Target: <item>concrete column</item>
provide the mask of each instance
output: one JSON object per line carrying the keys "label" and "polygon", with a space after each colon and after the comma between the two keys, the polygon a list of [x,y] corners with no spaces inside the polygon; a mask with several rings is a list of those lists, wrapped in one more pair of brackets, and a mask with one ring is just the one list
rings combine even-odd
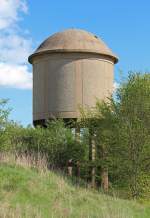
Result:
{"label": "concrete column", "polygon": [[[108,191],[109,185],[108,172],[108,168],[105,166],[101,166],[101,187],[106,193]],[[106,159],[106,150],[105,146],[103,146],[101,147],[102,151],[102,154],[101,159],[104,160]]]}
{"label": "concrete column", "polygon": [[[91,153],[92,157],[92,162],[94,162],[96,157],[96,148],[94,136],[92,136],[91,146],[92,154]],[[92,181],[91,181],[93,189],[96,185],[95,176],[96,175],[96,171],[95,167],[92,167],[92,172],[91,170],[92,177]]]}
{"label": "concrete column", "polygon": [[104,168],[106,169],[102,169],[101,174],[101,186],[104,191],[107,192],[109,187],[108,173],[108,169]]}
{"label": "concrete column", "polygon": [[77,142],[80,142],[80,127],[77,126],[75,129],[75,138]]}
{"label": "concrete column", "polygon": [[[80,161],[78,160],[76,164],[76,170],[77,182],[81,181],[80,180]],[[80,127],[78,126],[76,126],[75,131],[75,138],[77,143],[81,142],[80,141]]]}
{"label": "concrete column", "polygon": [[[95,138],[94,133],[90,130],[89,129],[90,133],[89,148],[89,160],[94,163],[96,158],[96,149]],[[91,185],[94,189],[96,185],[96,180],[95,176],[96,172],[95,166],[92,166],[90,171],[91,179]]]}

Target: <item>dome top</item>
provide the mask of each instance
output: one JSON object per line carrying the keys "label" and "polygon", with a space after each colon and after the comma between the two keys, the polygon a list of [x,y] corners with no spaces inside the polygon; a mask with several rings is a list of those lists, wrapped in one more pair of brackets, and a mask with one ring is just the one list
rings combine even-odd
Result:
{"label": "dome top", "polygon": [[35,56],[42,54],[55,52],[77,52],[92,53],[99,54],[111,57],[113,59],[114,63],[118,63],[118,59],[107,46],[101,39],[91,33],[84,30],[76,29],[68,29],[64,31],[56,33],[51,36],[45,40],[29,58],[29,62],[32,63],[32,58]]}

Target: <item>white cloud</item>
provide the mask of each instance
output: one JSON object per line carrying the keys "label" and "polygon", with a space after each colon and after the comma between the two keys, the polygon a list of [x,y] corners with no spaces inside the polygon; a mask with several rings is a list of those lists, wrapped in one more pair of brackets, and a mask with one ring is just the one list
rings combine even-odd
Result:
{"label": "white cloud", "polygon": [[23,12],[26,13],[28,9],[27,10],[27,6],[26,1],[22,0],[0,0],[0,29],[4,29],[9,27],[11,25],[16,23],[17,20],[18,22],[19,16],[19,12]]}
{"label": "white cloud", "polygon": [[20,12],[27,13],[28,10],[26,0],[0,0],[0,86],[5,87],[17,88],[22,89],[31,89],[32,87],[32,75],[29,70],[27,63],[27,59],[32,50],[32,40],[28,37],[22,29],[22,34],[18,31],[19,27],[18,22],[20,18]]}
{"label": "white cloud", "polygon": [[32,87],[32,75],[29,71],[27,66],[25,65],[11,65],[4,63],[0,63],[0,86],[5,87],[15,88],[24,89],[31,89]]}
{"label": "white cloud", "polygon": [[16,33],[12,33],[8,34],[6,33],[2,33],[4,34],[0,34],[0,60],[3,62],[15,63],[18,64],[27,63],[27,58],[31,52],[32,43],[31,39],[26,38]]}

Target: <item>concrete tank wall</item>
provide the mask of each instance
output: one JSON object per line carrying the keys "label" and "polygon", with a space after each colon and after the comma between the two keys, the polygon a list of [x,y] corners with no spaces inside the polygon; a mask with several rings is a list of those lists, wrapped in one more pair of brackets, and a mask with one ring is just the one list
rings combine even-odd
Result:
{"label": "concrete tank wall", "polygon": [[79,117],[79,106],[88,107],[95,107],[96,98],[101,99],[105,99],[108,95],[112,93],[113,85],[113,73],[114,63],[112,59],[106,56],[90,53],[51,53],[34,57],[33,64],[33,121],[43,120],[55,117],[58,118],[75,118]]}

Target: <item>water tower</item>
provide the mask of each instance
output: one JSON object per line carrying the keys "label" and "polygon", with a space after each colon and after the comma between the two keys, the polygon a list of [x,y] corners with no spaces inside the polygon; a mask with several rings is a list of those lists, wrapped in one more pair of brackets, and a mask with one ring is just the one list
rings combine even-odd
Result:
{"label": "water tower", "polygon": [[71,119],[75,119],[80,116],[79,107],[84,107],[93,108],[95,105],[96,99],[105,99],[113,92],[113,76],[114,64],[117,63],[118,59],[100,38],[86,31],[77,29],[69,29],[62,32],[59,32],[51,36],[43,42],[33,54],[29,57],[29,61],[33,66],[33,121],[34,125],[40,124],[44,124],[46,120],[56,118],[62,118],[66,121]]}

